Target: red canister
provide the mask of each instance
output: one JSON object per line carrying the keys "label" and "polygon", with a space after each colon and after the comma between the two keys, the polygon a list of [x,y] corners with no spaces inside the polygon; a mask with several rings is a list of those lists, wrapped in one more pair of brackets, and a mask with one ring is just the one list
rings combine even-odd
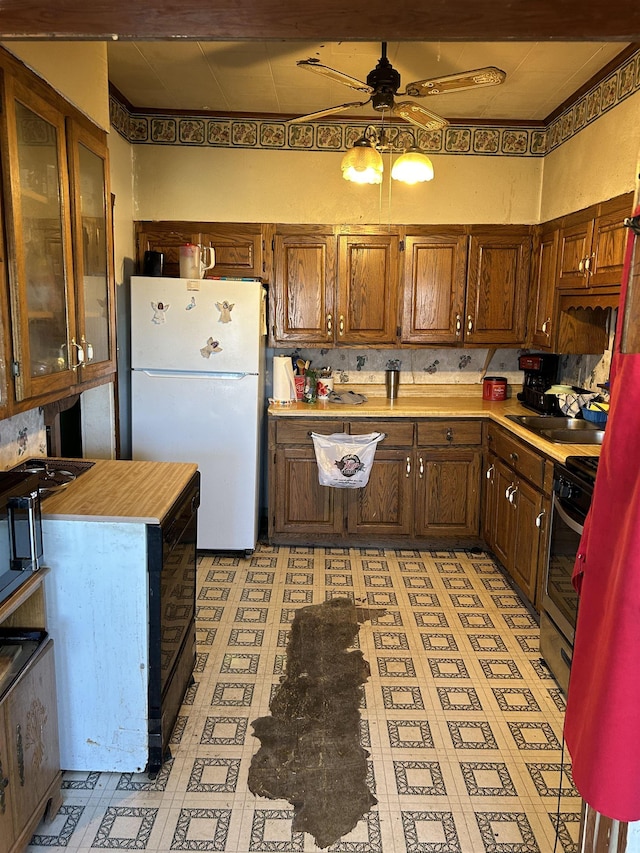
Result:
{"label": "red canister", "polygon": [[483,400],[494,401],[501,401],[506,399],[507,389],[507,381],[506,377],[490,376],[484,377],[483,386]]}

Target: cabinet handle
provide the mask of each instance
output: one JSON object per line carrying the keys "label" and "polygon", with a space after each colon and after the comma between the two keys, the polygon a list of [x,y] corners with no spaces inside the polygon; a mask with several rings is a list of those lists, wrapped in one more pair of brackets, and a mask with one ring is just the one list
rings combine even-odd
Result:
{"label": "cabinet handle", "polygon": [[83,347],[75,341],[75,338],[71,338],[70,345],[76,347],[77,361],[76,365],[71,365],[72,369],[76,369],[85,363],[85,353]]}
{"label": "cabinet handle", "polygon": [[537,516],[535,520],[535,525],[538,529],[542,527],[542,520],[545,515],[546,515],[546,511],[542,510]]}
{"label": "cabinet handle", "polygon": [[547,318],[543,323],[541,329],[542,333],[546,335],[547,334],[550,327],[551,319],[552,318]]}
{"label": "cabinet handle", "polygon": [[456,337],[459,337],[461,333],[461,329],[462,323],[461,315],[458,313],[456,316],[455,331]]}
{"label": "cabinet handle", "polygon": [[454,436],[453,431],[451,428],[447,428],[446,433],[446,439],[448,442],[452,442],[454,440]]}
{"label": "cabinet handle", "polygon": [[327,335],[329,338],[332,334],[332,315],[328,313],[326,320],[326,325]]}
{"label": "cabinet handle", "polygon": [[509,485],[505,491],[505,498],[510,501],[511,499],[511,495],[512,491],[516,488],[514,484],[512,483],[513,484]]}
{"label": "cabinet handle", "polygon": [[25,781],[24,751],[23,746],[22,733],[20,723],[16,727],[16,733],[17,737],[16,741],[17,749],[17,757],[20,782],[21,786],[24,787]]}
{"label": "cabinet handle", "polygon": [[485,475],[487,480],[494,481],[494,476],[495,466],[493,463],[487,470]]}
{"label": "cabinet handle", "polygon": [[585,259],[581,259],[578,265],[578,269],[580,273],[584,273],[585,269]]}
{"label": "cabinet handle", "polygon": [[93,346],[90,342],[86,341],[84,333],[81,338],[81,345],[83,346],[86,353],[87,359],[88,362],[92,361],[94,357],[94,350]]}
{"label": "cabinet handle", "polygon": [[586,258],[584,263],[584,267],[586,272],[590,272],[592,260],[594,256],[592,255]]}
{"label": "cabinet handle", "polygon": [[518,492],[518,487],[519,486],[515,485],[510,492],[508,500],[515,509],[516,505],[516,501],[515,503],[516,496]]}
{"label": "cabinet handle", "polygon": [[470,334],[473,330],[473,319],[471,315],[468,315],[467,322],[467,329]]}
{"label": "cabinet handle", "polygon": [[1,758],[0,759],[0,814],[6,814],[6,806],[5,789],[9,784],[9,779],[4,776]]}
{"label": "cabinet handle", "polygon": [[339,322],[339,333],[341,337],[344,333],[344,319],[343,315],[340,315]]}
{"label": "cabinet handle", "polygon": [[420,455],[419,460],[419,477],[421,480],[424,476],[424,462],[422,457]]}
{"label": "cabinet handle", "polygon": [[406,461],[406,475],[407,479],[410,475],[411,471],[411,461],[409,456],[407,456]]}

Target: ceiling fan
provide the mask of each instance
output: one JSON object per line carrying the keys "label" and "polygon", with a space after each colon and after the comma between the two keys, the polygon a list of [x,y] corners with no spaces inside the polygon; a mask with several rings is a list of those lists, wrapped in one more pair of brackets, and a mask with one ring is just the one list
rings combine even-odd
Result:
{"label": "ceiling fan", "polygon": [[315,58],[297,61],[297,65],[317,73],[353,89],[371,95],[366,101],[350,102],[291,119],[289,123],[301,123],[369,104],[377,111],[384,113],[389,112],[426,130],[437,130],[450,124],[446,119],[411,101],[395,101],[395,95],[408,95],[412,97],[423,97],[500,84],[506,79],[506,72],[491,66],[450,75],[416,81],[407,84],[404,92],[399,92],[401,78],[399,72],[394,69],[387,57],[387,43],[382,41],[382,54],[375,68],[367,75],[366,83],[322,64]]}

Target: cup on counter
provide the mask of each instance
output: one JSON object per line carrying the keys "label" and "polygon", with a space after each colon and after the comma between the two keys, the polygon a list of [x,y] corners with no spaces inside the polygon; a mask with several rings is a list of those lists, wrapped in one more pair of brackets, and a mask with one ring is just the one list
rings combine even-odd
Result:
{"label": "cup on counter", "polygon": [[387,399],[395,399],[398,397],[399,375],[399,370],[395,369],[387,369],[385,374],[386,394]]}
{"label": "cup on counter", "polygon": [[295,375],[294,378],[295,383],[296,399],[300,401],[304,400],[305,376],[303,375]]}
{"label": "cup on counter", "polygon": [[318,377],[316,386],[317,390],[317,400],[324,400],[328,399],[330,393],[334,388],[334,376]]}

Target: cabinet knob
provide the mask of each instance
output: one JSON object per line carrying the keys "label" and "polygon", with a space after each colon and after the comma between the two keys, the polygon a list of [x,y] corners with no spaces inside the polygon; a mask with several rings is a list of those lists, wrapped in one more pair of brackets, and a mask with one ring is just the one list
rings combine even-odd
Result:
{"label": "cabinet knob", "polygon": [[332,333],[332,319],[333,319],[331,314],[328,314],[326,320],[326,324],[327,336],[331,337]]}
{"label": "cabinet knob", "polygon": [[519,457],[518,458],[518,454],[515,452],[510,452],[509,456],[512,461],[517,462]]}
{"label": "cabinet knob", "polygon": [[409,456],[407,456],[406,459],[406,475],[407,479],[410,475],[411,471],[411,460]]}
{"label": "cabinet knob", "polygon": [[470,334],[473,330],[473,319],[471,315],[468,315],[467,322],[467,329]]}
{"label": "cabinet knob", "polygon": [[452,428],[448,427],[450,428],[447,428],[445,437],[448,442],[452,442],[454,440],[454,436]]}
{"label": "cabinet knob", "polygon": [[344,333],[344,316],[341,314],[339,318],[339,333],[341,337]]}

